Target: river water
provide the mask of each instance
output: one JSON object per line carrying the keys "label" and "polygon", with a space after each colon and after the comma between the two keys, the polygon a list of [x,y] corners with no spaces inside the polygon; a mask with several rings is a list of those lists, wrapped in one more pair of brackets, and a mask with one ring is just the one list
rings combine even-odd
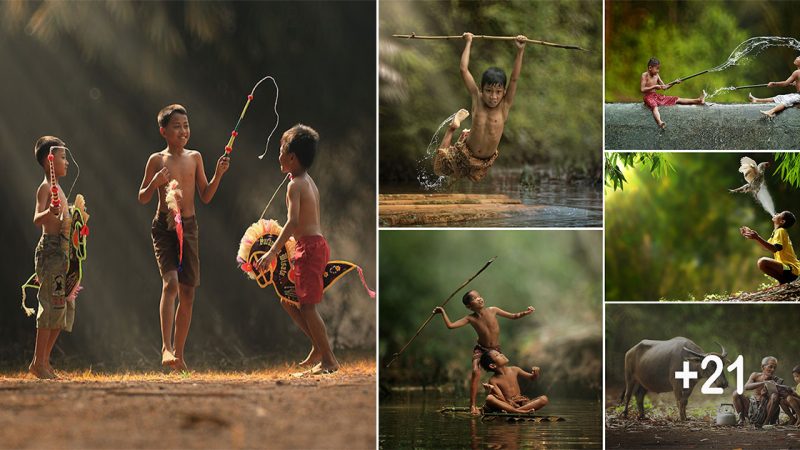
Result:
{"label": "river water", "polygon": [[548,173],[548,168],[512,169],[494,168],[486,178],[480,182],[475,183],[465,180],[459,180],[433,191],[424,189],[419,185],[381,186],[380,194],[419,193],[503,194],[520,201],[530,208],[525,208],[509,217],[442,224],[419,224],[419,226],[482,227],[603,227],[603,211],[602,184],[594,185],[587,181],[568,181]]}
{"label": "river water", "polygon": [[[543,415],[557,415],[567,420],[556,422],[509,422],[498,419],[487,422],[464,413],[441,413],[437,411],[444,406],[454,406],[453,395],[434,392],[407,392],[393,395],[388,399],[381,399],[379,411],[379,448],[386,449],[464,448],[517,449],[596,449],[602,447],[602,406],[598,401],[550,398],[551,403],[541,411]],[[465,398],[455,402],[460,406],[467,406],[469,401]]]}

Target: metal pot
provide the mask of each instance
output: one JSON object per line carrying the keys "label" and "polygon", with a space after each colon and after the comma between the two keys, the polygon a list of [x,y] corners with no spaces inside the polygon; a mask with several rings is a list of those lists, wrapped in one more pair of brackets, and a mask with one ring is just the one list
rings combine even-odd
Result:
{"label": "metal pot", "polygon": [[718,409],[718,413],[716,419],[716,425],[729,426],[736,425],[737,421],[736,413],[733,404],[728,404],[722,403]]}

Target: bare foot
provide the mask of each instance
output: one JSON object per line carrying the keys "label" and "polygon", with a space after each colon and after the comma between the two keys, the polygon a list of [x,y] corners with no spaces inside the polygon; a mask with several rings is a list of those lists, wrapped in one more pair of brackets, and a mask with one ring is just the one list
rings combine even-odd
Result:
{"label": "bare foot", "polygon": [[702,91],[702,95],[700,98],[700,104],[703,105],[705,104],[705,99],[707,96],[708,95],[706,91],[704,90]]}
{"label": "bare foot", "polygon": [[331,366],[325,366],[321,363],[320,363],[309,370],[310,375],[320,375],[333,374],[335,373],[340,369],[338,364]]}
{"label": "bare foot", "polygon": [[761,113],[762,114],[771,119],[773,119],[775,116],[775,114],[770,112],[771,111],[760,111]]}
{"label": "bare foot", "polygon": [[473,415],[480,415],[481,413],[480,409],[477,406],[473,405],[470,408],[470,414]]}
{"label": "bare foot", "polygon": [[177,372],[188,372],[189,370],[185,362],[182,358],[176,358],[176,362],[172,365],[171,366],[172,369]]}
{"label": "bare foot", "polygon": [[303,367],[312,367],[322,362],[322,355],[317,353],[313,346],[311,350],[306,358],[302,361],[298,363],[298,366]]}
{"label": "bare foot", "polygon": [[462,121],[468,117],[470,113],[465,109],[460,109],[455,115],[451,123],[450,128],[454,129],[454,130],[460,127]]}
{"label": "bare foot", "polygon": [[55,378],[55,375],[48,371],[44,365],[34,365],[32,362],[29,366],[29,373],[40,379],[51,379]]}
{"label": "bare foot", "polygon": [[162,366],[165,366],[174,367],[178,360],[175,356],[171,351],[167,349],[163,349],[162,352]]}
{"label": "bare foot", "polygon": [[750,93],[748,93],[748,97],[751,103],[756,103],[756,98]]}
{"label": "bare foot", "polygon": [[663,130],[667,129],[666,128],[666,123],[662,121],[663,122],[658,123],[659,128],[661,128]]}

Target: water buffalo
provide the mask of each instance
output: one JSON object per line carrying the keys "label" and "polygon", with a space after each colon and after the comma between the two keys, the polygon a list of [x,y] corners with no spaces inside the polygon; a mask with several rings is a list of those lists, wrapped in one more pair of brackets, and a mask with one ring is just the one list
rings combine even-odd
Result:
{"label": "water buffalo", "polygon": [[[721,353],[706,353],[691,340],[683,337],[676,337],[666,341],[643,340],[625,353],[625,390],[623,394],[625,405],[623,416],[627,417],[628,408],[632,393],[636,395],[640,417],[644,419],[644,396],[649,391],[659,393],[672,391],[677,401],[680,413],[680,420],[686,420],[686,408],[689,397],[694,387],[700,380],[711,376],[716,369],[715,364],[708,364],[705,370],[701,369],[701,362],[704,357],[712,354],[720,357],[725,365],[731,363],[726,360],[727,352],[720,343]],[[690,380],[689,389],[683,389],[683,379],[675,379],[675,371],[683,371],[683,361],[689,361],[690,370],[698,372],[698,378]],[[728,384],[723,371],[713,384],[717,387],[726,388]]]}

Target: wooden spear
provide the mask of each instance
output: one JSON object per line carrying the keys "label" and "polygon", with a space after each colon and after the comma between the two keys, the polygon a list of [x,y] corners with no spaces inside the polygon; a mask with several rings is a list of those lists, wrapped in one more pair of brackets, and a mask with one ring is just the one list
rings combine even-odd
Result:
{"label": "wooden spear", "polygon": [[[525,43],[561,48],[579,50],[589,52],[591,51],[575,45],[570,45],[558,44],[539,40],[527,39],[526,38]],[[437,39],[463,39],[463,35],[449,36],[419,36],[414,33],[407,35],[400,35],[396,34],[391,36],[398,38],[415,39],[424,39],[428,40]],[[473,39],[501,40],[510,41],[515,41],[517,37],[509,36],[473,35]]]}
{"label": "wooden spear", "polygon": [[[454,290],[450,295],[439,307],[443,307],[463,288],[484,271],[490,264],[494,262],[497,257],[497,255],[488,261],[480,270]],[[427,320],[422,324],[412,338],[396,353],[394,353],[392,359],[386,364],[387,369],[405,350],[421,332],[430,321],[431,321],[435,314],[431,313]]]}

